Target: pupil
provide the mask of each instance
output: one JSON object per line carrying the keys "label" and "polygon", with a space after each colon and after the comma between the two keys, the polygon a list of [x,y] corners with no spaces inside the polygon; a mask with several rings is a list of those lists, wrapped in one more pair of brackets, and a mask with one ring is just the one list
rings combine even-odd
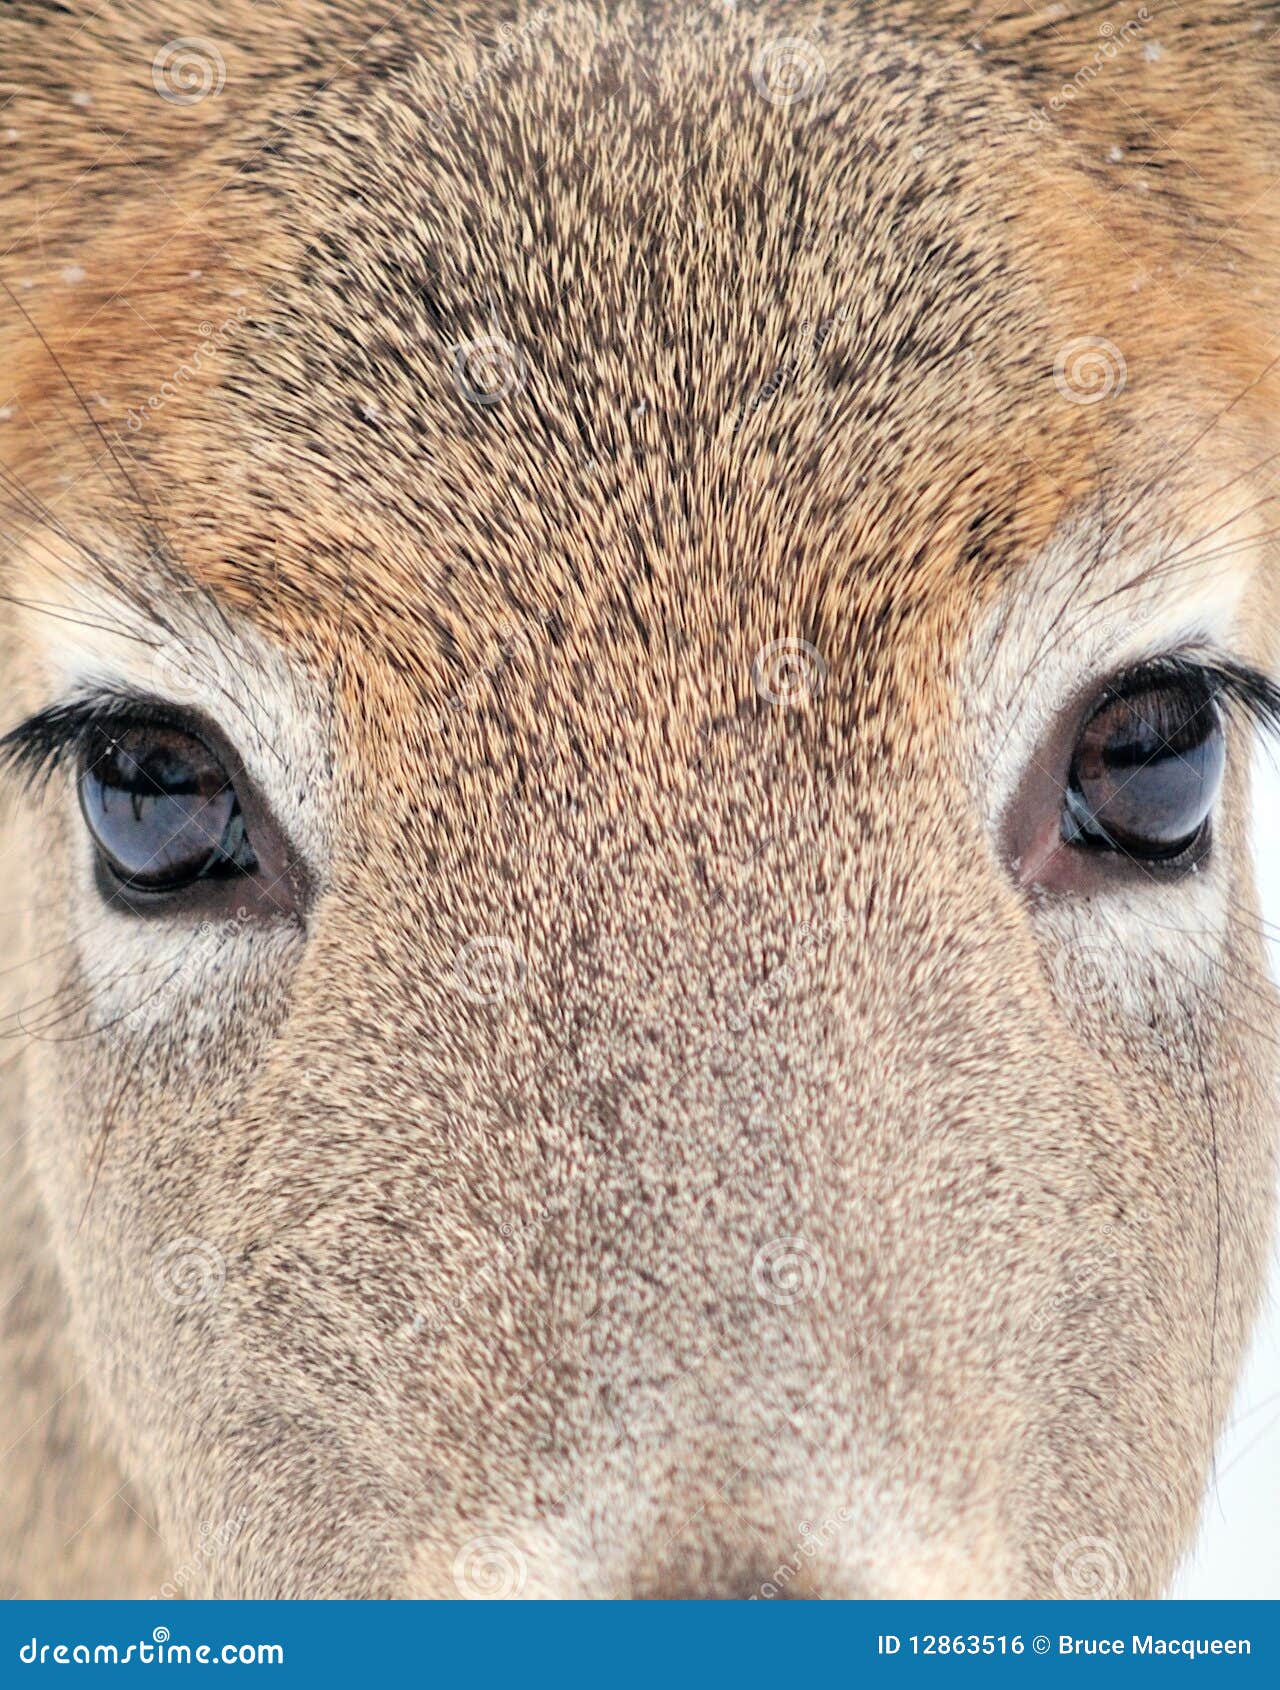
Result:
{"label": "pupil", "polygon": [[1125,715],[1105,749],[1106,762],[1122,779],[1128,771],[1143,769],[1158,760],[1197,755],[1214,727],[1214,713],[1210,700],[1196,702],[1186,697],[1155,693],[1124,701],[1118,708]]}

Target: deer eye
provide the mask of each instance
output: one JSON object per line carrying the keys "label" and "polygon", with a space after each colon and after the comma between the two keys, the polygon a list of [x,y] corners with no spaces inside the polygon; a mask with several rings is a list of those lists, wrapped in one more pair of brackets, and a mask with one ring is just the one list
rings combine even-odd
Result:
{"label": "deer eye", "polygon": [[89,728],[82,743],[79,794],[83,816],[106,869],[129,889],[144,892],[172,892],[203,879],[255,873],[258,864],[246,831],[235,787],[223,764],[199,739],[181,729],[160,725],[100,724]]}
{"label": "deer eye", "polygon": [[1122,853],[1141,862],[1168,862],[1188,854],[1205,836],[1221,783],[1225,761],[1224,725],[1214,686],[1209,675],[1190,670],[1171,675],[1139,673],[1109,687],[1083,726],[1072,754],[1061,824],[1062,840],[1077,847]]}

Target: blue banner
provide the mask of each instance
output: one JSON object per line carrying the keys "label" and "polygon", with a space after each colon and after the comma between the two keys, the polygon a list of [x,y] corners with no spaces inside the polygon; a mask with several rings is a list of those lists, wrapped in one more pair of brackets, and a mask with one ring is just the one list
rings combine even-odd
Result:
{"label": "blue banner", "polygon": [[18,1602],[0,1606],[0,1683],[20,1685],[147,1672],[155,1684],[200,1682],[205,1666],[268,1686],[449,1682],[521,1690],[544,1685],[562,1690],[653,1684],[706,1687],[730,1678],[738,1686],[882,1685],[1095,1682],[1151,1683],[1193,1676],[1198,1684],[1280,1683],[1280,1619],[1276,1603],[1214,1602],[515,1603],[189,1602]]}

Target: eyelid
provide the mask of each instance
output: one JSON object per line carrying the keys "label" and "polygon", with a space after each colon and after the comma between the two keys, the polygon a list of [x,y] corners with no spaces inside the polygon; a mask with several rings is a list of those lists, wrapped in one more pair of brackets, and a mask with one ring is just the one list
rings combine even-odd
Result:
{"label": "eyelid", "polygon": [[1280,685],[1270,676],[1219,651],[1184,650],[1154,657],[1130,666],[1103,685],[1093,709],[1097,709],[1110,697],[1122,697],[1146,685],[1175,682],[1206,689],[1207,696],[1235,715],[1242,715],[1265,733],[1280,736]]}
{"label": "eyelid", "polygon": [[32,788],[40,788],[61,768],[71,763],[91,731],[124,725],[163,726],[191,735],[223,762],[233,780],[240,778],[240,761],[232,749],[224,744],[220,735],[212,735],[187,710],[151,696],[98,688],[55,704],[25,720],[0,739],[0,769],[8,769]]}
{"label": "eyelid", "polygon": [[52,706],[20,723],[0,740],[0,764],[32,786],[40,786],[62,765],[79,746],[90,727],[110,713],[102,709],[103,702],[86,699],[69,701]]}

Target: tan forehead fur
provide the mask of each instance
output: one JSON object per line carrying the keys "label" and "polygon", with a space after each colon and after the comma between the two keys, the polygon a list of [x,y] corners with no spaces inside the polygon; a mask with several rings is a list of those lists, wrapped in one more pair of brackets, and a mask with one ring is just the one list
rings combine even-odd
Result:
{"label": "tan forehead fur", "polygon": [[[1127,10],[1009,8],[893,4],[787,10],[786,31],[815,45],[824,78],[810,110],[763,99],[751,68],[780,27],[768,8],[399,9],[381,34],[362,8],[300,4],[268,28],[259,8],[102,8],[52,54],[20,6],[6,21],[14,142],[0,156],[15,230],[3,271],[18,295],[1,308],[10,402],[28,421],[14,466],[39,491],[101,512],[109,489],[136,535],[140,517],[31,324],[35,323],[151,502],[172,565],[257,614],[268,600],[273,633],[323,653],[337,637],[402,640],[401,666],[478,662],[511,619],[549,611],[591,628],[725,611],[838,639],[872,619],[887,590],[967,615],[975,582],[1036,551],[1057,518],[1106,479],[1159,478],[1143,427],[1160,415],[1172,459],[1200,433],[1250,440],[1267,394],[1265,329],[1275,281],[1253,258],[1275,231],[1246,133],[1259,120],[1257,6],[1218,7],[1213,24],[1191,27],[1184,7],[1151,8],[1158,61],[1127,45],[1046,136],[1030,120]],[[152,36],[180,29],[224,44],[226,89],[190,109],[155,99]],[[1052,389],[1055,353],[1078,336],[1106,336],[1126,357],[1126,391],[1101,411],[1060,401]],[[490,410],[468,403],[453,378],[456,347],[493,331],[516,347],[526,370],[520,390]],[[225,346],[151,414],[146,401],[199,346],[201,326],[230,324]],[[500,87],[463,101],[509,17],[521,46]],[[1240,144],[1218,115],[1225,100],[1239,116]],[[86,246],[82,222],[90,209],[102,232]]]}

